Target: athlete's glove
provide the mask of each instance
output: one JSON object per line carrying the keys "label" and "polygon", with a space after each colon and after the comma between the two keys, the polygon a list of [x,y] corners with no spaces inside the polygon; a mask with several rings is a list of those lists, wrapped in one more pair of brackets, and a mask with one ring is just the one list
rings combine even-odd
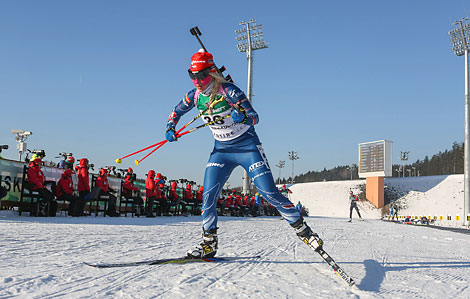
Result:
{"label": "athlete's glove", "polygon": [[233,109],[231,113],[231,116],[234,122],[239,123],[245,123],[248,117],[244,111],[245,110],[238,111],[237,109]]}
{"label": "athlete's glove", "polygon": [[166,132],[165,137],[169,142],[177,141],[176,132],[174,127],[169,127],[171,128],[168,128]]}

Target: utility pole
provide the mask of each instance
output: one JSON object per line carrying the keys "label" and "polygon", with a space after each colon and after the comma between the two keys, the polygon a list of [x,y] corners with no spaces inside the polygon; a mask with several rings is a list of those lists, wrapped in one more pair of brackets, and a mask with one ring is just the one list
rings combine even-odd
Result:
{"label": "utility pole", "polygon": [[291,151],[287,154],[289,154],[289,159],[292,160],[292,169],[291,184],[295,183],[294,182],[294,161],[299,159],[297,152],[293,151]]}
{"label": "utility pole", "polygon": [[400,177],[400,174],[401,170],[402,169],[399,168],[395,169],[397,173],[397,176]]}
{"label": "utility pole", "polygon": [[280,184],[281,169],[285,166],[285,161],[281,160],[280,160],[276,166],[276,167],[280,168],[279,169],[278,184]]}
{"label": "utility pole", "polygon": [[346,167],[347,170],[350,170],[350,180],[354,179],[353,178],[353,172],[356,167],[356,166],[355,164],[351,164],[351,165]]}
{"label": "utility pole", "polygon": [[470,33],[470,23],[468,23],[470,18],[463,18],[460,20],[453,23],[459,26],[449,32],[453,52],[458,56],[464,55],[465,59],[465,125],[464,136],[465,134],[464,143],[464,216],[463,214],[464,225],[469,225],[470,203],[470,144],[470,110],[469,88],[470,84],[469,77],[469,55]]}
{"label": "utility pole", "polygon": [[[262,25],[260,24],[256,25],[256,19],[249,19],[251,20],[239,22],[239,24],[243,28],[235,30],[235,33],[239,35],[235,39],[240,42],[237,45],[239,52],[247,52],[248,68],[247,97],[250,102],[252,102],[253,95],[252,92],[252,83],[253,51],[269,47],[268,45],[263,39]],[[248,174],[245,169],[243,177],[243,194],[248,194],[250,187],[250,179]]]}
{"label": "utility pole", "polygon": [[402,161],[402,165],[403,177],[405,177],[405,162],[408,160],[409,156],[409,151],[401,151],[400,154],[400,160]]}

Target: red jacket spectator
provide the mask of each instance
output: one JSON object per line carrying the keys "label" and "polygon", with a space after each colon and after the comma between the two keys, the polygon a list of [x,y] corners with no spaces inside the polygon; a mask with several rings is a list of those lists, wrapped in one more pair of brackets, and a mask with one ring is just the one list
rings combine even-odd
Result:
{"label": "red jacket spectator", "polygon": [[157,173],[156,178],[155,180],[160,189],[162,189],[165,183],[165,181],[162,174],[161,173]]}
{"label": "red jacket spectator", "polygon": [[44,188],[45,177],[41,169],[40,168],[41,163],[42,163],[41,159],[37,158],[36,159],[29,163],[29,167],[27,171],[27,175],[28,181],[29,183],[34,185],[33,190],[42,189]]}
{"label": "red jacket spectator", "polygon": [[243,205],[248,206],[249,206],[249,196],[247,195],[246,194],[243,200]]}
{"label": "red jacket spectator", "polygon": [[[196,200],[200,202],[204,201],[203,200],[203,186],[201,186],[196,195]],[[219,199],[220,201],[220,196]]]}
{"label": "red jacket spectator", "polygon": [[177,184],[176,182],[172,182],[170,191],[169,196],[170,199],[173,200],[173,201],[178,199],[178,196],[176,188],[177,188]]}
{"label": "red jacket spectator", "polygon": [[155,172],[154,170],[150,170],[148,173],[147,178],[145,182],[146,190],[146,196],[147,198],[154,197],[157,195],[157,187],[154,180],[155,180]]}
{"label": "red jacket spectator", "polygon": [[132,179],[132,174],[128,173],[130,174],[126,175],[125,180],[123,184],[123,192],[124,196],[128,196],[131,197],[132,195],[132,191],[138,191],[138,188],[134,186],[134,184],[131,179]]}
{"label": "red jacket spectator", "polygon": [[225,207],[228,208],[233,206],[232,196],[230,195],[226,198],[225,203]]}
{"label": "red jacket spectator", "polygon": [[108,192],[109,184],[107,178],[107,170],[105,169],[100,169],[100,172],[98,178],[97,177],[95,186],[101,188],[104,192]]}
{"label": "red jacket spectator", "polygon": [[192,186],[189,183],[186,187],[184,194],[184,198],[190,200],[194,199],[193,198]]}
{"label": "red jacket spectator", "polygon": [[242,199],[240,195],[237,195],[235,201],[235,205],[240,206],[244,205],[243,204]]}
{"label": "red jacket spectator", "polygon": [[165,199],[166,201],[166,197],[163,191],[165,185],[165,181],[162,174],[157,172],[155,182],[157,189],[157,198],[160,199]]}
{"label": "red jacket spectator", "polygon": [[84,158],[82,158],[81,160],[80,158],[79,166],[76,166],[76,170],[78,178],[78,188],[77,188],[79,192],[84,191],[90,191],[89,179],[88,164],[88,159]]}
{"label": "red jacket spectator", "polygon": [[72,177],[73,171],[70,169],[66,169],[62,174],[62,175],[57,184],[56,191],[56,197],[58,198],[62,196],[63,194],[67,194],[72,195],[74,190],[73,187],[73,182]]}

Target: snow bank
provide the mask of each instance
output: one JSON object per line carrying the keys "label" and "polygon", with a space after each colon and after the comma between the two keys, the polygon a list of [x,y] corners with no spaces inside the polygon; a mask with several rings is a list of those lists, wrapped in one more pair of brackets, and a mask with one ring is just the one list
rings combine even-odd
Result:
{"label": "snow bank", "polygon": [[[463,215],[464,194],[463,175],[443,175],[441,176],[409,177],[401,178],[385,178],[385,185],[391,195],[401,207],[399,214],[405,216],[421,216],[443,218],[439,223],[446,225],[461,224]],[[365,186],[365,180],[353,180],[351,181],[336,181],[296,184],[289,187],[292,191],[291,199],[295,204],[299,201],[310,210],[310,215],[314,216],[337,217],[345,218],[349,217],[349,207],[348,194],[351,189],[357,194],[361,192],[361,185]],[[359,202],[359,208],[364,218],[379,219],[382,213],[381,209],[376,209],[370,202]],[[447,216],[451,216],[451,221],[447,221]],[[460,221],[455,220],[459,214]],[[352,218],[356,216],[355,211]]]}

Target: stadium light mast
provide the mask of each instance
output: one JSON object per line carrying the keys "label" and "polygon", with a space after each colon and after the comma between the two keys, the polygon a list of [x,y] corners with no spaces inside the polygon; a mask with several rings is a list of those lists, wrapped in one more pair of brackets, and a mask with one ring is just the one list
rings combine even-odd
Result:
{"label": "stadium light mast", "polygon": [[464,152],[464,216],[463,214],[464,225],[469,225],[470,203],[470,164],[469,160],[470,156],[470,110],[469,88],[470,84],[469,79],[469,55],[470,33],[470,23],[468,22],[470,18],[467,17],[453,23],[453,25],[458,25],[458,27],[450,31],[449,32],[453,52],[458,56],[464,55],[465,59],[465,109]]}
{"label": "stadium light mast", "polygon": [[[260,24],[256,25],[256,19],[251,19],[247,21],[242,21],[238,24],[243,28],[235,30],[235,33],[239,35],[235,39],[240,42],[237,45],[239,52],[247,52],[248,68],[247,97],[251,103],[253,95],[252,92],[252,83],[253,51],[269,47],[268,44],[263,39],[262,25]],[[244,171],[243,182],[243,193],[248,195],[250,186],[250,179],[247,171]]]}
{"label": "stadium light mast", "polygon": [[453,52],[458,56],[464,55],[465,59],[465,109],[464,152],[464,213],[463,218],[465,226],[469,224],[470,204],[470,166],[469,162],[470,154],[470,109],[469,88],[470,84],[469,79],[469,55],[470,33],[470,25],[468,22],[469,18],[467,17],[453,23],[453,25],[458,25],[458,27],[450,31],[449,32]]}
{"label": "stadium light mast", "polygon": [[400,154],[400,160],[402,161],[402,165],[403,177],[405,177],[405,161],[407,161],[409,157],[409,151],[401,151]]}
{"label": "stadium light mast", "polygon": [[285,165],[285,161],[281,160],[280,160],[276,166],[277,167],[279,168],[279,172],[278,183],[279,185],[280,183],[281,170]]}
{"label": "stadium light mast", "polygon": [[295,183],[294,182],[294,161],[298,159],[299,159],[297,152],[293,151],[291,151],[287,154],[289,154],[289,159],[292,160],[292,171],[291,184]]}

